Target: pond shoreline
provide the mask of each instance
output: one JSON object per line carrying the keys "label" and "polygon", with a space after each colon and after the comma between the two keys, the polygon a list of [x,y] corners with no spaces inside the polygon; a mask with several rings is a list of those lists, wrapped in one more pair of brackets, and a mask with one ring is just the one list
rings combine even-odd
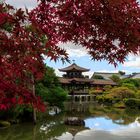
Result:
{"label": "pond shoreline", "polygon": [[[136,133],[132,130],[138,129],[135,123],[136,118],[140,116],[140,111],[134,110],[121,109],[108,107],[98,106],[94,104],[87,104],[89,103],[78,105],[80,104],[75,104],[74,103],[72,107],[70,103],[66,103],[65,106],[65,111],[58,114],[52,116],[47,113],[42,116],[36,125],[32,125],[34,124],[30,122],[20,123],[15,125],[11,125],[10,127],[3,129],[1,129],[0,138],[1,139],[8,137],[7,139],[21,140],[24,139],[29,140],[34,138],[36,140],[40,140],[42,137],[42,140],[49,140],[59,138],[63,138],[59,140],[63,140],[67,136],[72,137],[70,136],[75,136],[76,140],[80,139],[81,140],[82,140],[81,135],[84,135],[83,140],[87,138],[89,134],[93,135],[93,134],[98,138],[95,140],[98,140],[101,135],[105,136],[107,139],[107,133],[111,137],[115,135],[116,138],[120,138],[120,140],[126,140],[121,138],[123,137],[127,137],[123,132],[125,127],[125,131],[131,133],[134,137],[134,133],[135,135],[140,137],[137,130]],[[64,124],[64,120],[69,117],[78,117],[84,120],[85,122],[85,126],[68,126]],[[46,124],[46,129],[42,131],[41,129],[40,129],[43,124]],[[120,137],[117,133],[123,133]],[[118,140],[114,138],[110,139],[107,140]],[[130,127],[132,128],[134,129],[130,129]],[[122,130],[120,131],[118,132],[118,130]],[[132,140],[134,139],[129,139]]]}

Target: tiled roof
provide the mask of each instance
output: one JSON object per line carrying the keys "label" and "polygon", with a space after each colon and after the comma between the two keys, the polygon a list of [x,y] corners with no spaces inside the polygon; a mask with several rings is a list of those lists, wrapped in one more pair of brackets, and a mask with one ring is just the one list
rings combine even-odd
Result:
{"label": "tiled roof", "polygon": [[92,80],[93,79],[79,78],[67,78],[59,77],[59,79],[60,83],[64,84],[68,84],[72,82],[73,81],[86,83],[90,83],[92,85],[118,85],[116,83],[111,80],[100,80],[96,79]]}
{"label": "tiled roof", "polygon": [[67,84],[73,82],[71,81],[81,82],[88,83],[92,83],[93,81],[94,80],[83,78],[67,78],[59,77],[59,79],[60,83],[64,83]]}
{"label": "tiled roof", "polygon": [[140,73],[132,73],[134,74],[130,75],[130,78],[135,79],[140,78]]}
{"label": "tiled roof", "polygon": [[57,78],[59,79],[60,83],[65,84],[66,84],[70,83],[69,79],[64,78],[62,77]]}
{"label": "tiled roof", "polygon": [[120,77],[121,75],[118,73],[111,73],[99,72],[94,72],[93,76],[91,77],[93,80],[94,75],[99,75],[103,77],[105,79],[111,79],[109,78],[113,75],[116,75]]}
{"label": "tiled roof", "polygon": [[128,74],[130,75],[124,75],[120,76],[120,79],[131,78],[132,75]]}
{"label": "tiled roof", "polygon": [[77,65],[78,64],[73,63],[73,64],[67,67],[60,69],[59,70],[63,72],[71,71],[75,71],[86,72],[90,70],[85,68],[84,68]]}
{"label": "tiled roof", "polygon": [[116,83],[111,80],[106,80],[94,79],[92,84],[95,85],[118,85]]}

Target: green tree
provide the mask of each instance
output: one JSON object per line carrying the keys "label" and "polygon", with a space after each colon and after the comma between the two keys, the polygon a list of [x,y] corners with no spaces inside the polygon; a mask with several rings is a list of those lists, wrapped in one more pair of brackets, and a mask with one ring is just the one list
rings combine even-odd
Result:
{"label": "green tree", "polygon": [[112,89],[111,89],[110,93],[106,96],[109,96],[113,98],[119,98],[121,100],[125,98],[131,98],[135,97],[135,92],[127,87],[116,87]]}
{"label": "green tree", "polygon": [[119,71],[120,76],[121,75],[125,75],[125,72],[121,71]]}
{"label": "green tree", "polygon": [[136,79],[126,78],[127,79],[122,79],[120,83],[122,85],[125,83],[129,84],[127,83],[132,84],[137,88],[140,89],[140,79]]}
{"label": "green tree", "polygon": [[48,102],[50,104],[48,105],[61,107],[63,106],[63,102],[67,99],[67,91],[66,91],[62,88],[61,87],[59,83],[58,77],[55,74],[54,69],[47,66],[46,69],[45,75],[44,76],[40,81],[36,83],[36,94],[40,96],[44,102]]}
{"label": "green tree", "polygon": [[136,98],[139,99],[140,99],[140,90],[137,90],[136,93]]}
{"label": "green tree", "polygon": [[98,90],[93,88],[92,87],[89,91],[90,94],[93,95],[100,95],[104,92],[102,90]]}
{"label": "green tree", "polygon": [[140,99],[132,98],[127,98],[129,99],[124,99],[124,102],[127,107],[132,108],[139,108],[140,110]]}
{"label": "green tree", "polygon": [[110,85],[105,85],[104,88],[105,91],[107,92],[111,90],[112,88],[112,86]]}
{"label": "green tree", "polygon": [[138,90],[137,89],[136,86],[132,83],[124,83],[123,82],[122,87],[126,87],[134,91]]}
{"label": "green tree", "polygon": [[57,106],[61,108],[63,107],[63,103],[66,99],[67,95],[66,97],[67,93],[67,92],[63,90],[60,86],[55,86],[57,87],[51,88],[49,92],[47,92],[47,94],[46,98],[47,96],[46,100],[49,104],[51,106]]}

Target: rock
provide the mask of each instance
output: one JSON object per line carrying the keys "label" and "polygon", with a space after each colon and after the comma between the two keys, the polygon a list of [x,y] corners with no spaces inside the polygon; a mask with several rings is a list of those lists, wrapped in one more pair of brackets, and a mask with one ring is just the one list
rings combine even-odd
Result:
{"label": "rock", "polygon": [[53,116],[60,113],[61,111],[62,110],[55,106],[53,107],[51,107],[49,111],[49,115]]}
{"label": "rock", "polygon": [[6,121],[0,121],[0,128],[5,128],[10,126],[11,125],[10,122]]}
{"label": "rock", "polygon": [[84,126],[85,124],[84,120],[81,119],[77,117],[69,117],[63,122],[67,125],[71,125],[80,126]]}

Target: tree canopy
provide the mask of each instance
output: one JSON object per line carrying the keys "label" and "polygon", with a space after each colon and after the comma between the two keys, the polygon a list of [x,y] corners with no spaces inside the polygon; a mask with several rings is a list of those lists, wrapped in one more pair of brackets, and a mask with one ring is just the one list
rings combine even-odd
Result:
{"label": "tree canopy", "polygon": [[54,70],[53,68],[47,66],[46,69],[45,73],[42,79],[35,84],[36,86],[36,94],[40,96],[44,102],[48,102],[50,106],[54,106],[63,107],[63,102],[66,100],[67,96],[68,93],[62,88],[61,87],[57,76],[55,75]]}
{"label": "tree canopy", "polygon": [[115,65],[119,62],[124,62],[125,58],[130,52],[135,54],[139,53],[140,33],[140,6],[136,0],[38,0],[39,3],[37,7],[30,12],[31,21],[46,34],[49,40],[45,46],[49,46],[50,50],[58,48],[57,45],[60,41],[65,42],[71,41],[77,44],[81,44],[84,47],[86,47],[93,60],[100,60],[104,59]]}
{"label": "tree canopy", "polygon": [[113,74],[110,78],[112,80],[118,84],[119,84],[120,80],[120,77],[117,75]]}
{"label": "tree canopy", "polygon": [[[28,15],[21,9],[15,10],[12,6],[5,4],[0,4],[0,109],[4,110],[14,106],[17,104],[30,104],[34,107],[40,109],[44,109],[41,107],[43,107],[41,103],[40,98],[33,95],[32,90],[33,81],[31,77],[32,77],[33,74],[34,80],[36,80],[42,76],[43,69],[43,58],[41,55],[46,49],[42,46],[41,41],[41,39],[42,35],[38,32],[36,28],[35,29],[29,20],[29,19]],[[32,28],[28,28],[29,26],[30,24]]]}

